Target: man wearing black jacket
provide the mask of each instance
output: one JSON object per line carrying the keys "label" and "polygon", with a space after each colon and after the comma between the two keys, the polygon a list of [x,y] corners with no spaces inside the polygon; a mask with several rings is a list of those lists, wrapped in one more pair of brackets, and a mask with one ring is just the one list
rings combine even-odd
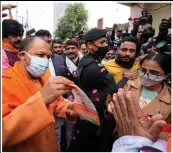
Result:
{"label": "man wearing black jacket", "polygon": [[107,95],[110,94],[116,93],[119,87],[115,82],[112,76],[104,69],[102,63],[101,65],[101,61],[106,54],[108,50],[108,44],[106,36],[106,31],[102,29],[95,28],[86,33],[83,37],[86,42],[87,50],[89,53],[82,58],[79,63],[77,71],[78,73],[79,86],[87,95],[91,100],[95,106],[99,115],[101,123],[101,128],[91,123],[84,120],[78,120],[75,126],[74,140],[72,140],[71,144],[68,151],[73,152],[88,152],[92,151],[93,152],[97,152],[101,151],[102,152],[106,151],[107,152],[111,151],[113,142],[112,139],[112,134],[115,124],[115,123],[111,116],[109,116],[110,118],[106,118],[107,113],[106,108]]}
{"label": "man wearing black jacket", "polygon": [[131,36],[136,37],[137,37],[138,30],[139,24],[139,19],[138,18],[134,18],[133,24],[133,28],[131,32]]}

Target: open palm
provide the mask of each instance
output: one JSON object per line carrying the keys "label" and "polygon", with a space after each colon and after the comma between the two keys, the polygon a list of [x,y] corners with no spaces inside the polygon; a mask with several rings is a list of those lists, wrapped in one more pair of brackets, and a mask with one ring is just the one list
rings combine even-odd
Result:
{"label": "open palm", "polygon": [[141,110],[137,101],[135,97],[132,96],[131,92],[126,92],[122,89],[119,89],[118,93],[113,95],[113,100],[108,106],[108,111],[112,113],[117,123],[117,127],[119,136],[132,135],[145,137],[153,141],[155,141],[158,137],[163,127],[166,123],[165,121],[161,120],[162,119],[162,115],[160,114],[153,115],[151,119],[148,119],[142,115],[142,110]]}

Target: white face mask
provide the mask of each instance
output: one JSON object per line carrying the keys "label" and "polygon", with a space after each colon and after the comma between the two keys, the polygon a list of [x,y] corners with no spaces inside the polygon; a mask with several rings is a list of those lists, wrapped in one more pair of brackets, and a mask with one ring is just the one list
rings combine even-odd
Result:
{"label": "white face mask", "polygon": [[25,52],[31,59],[30,65],[28,66],[26,66],[27,71],[33,76],[33,77],[38,78],[44,75],[46,72],[49,66],[49,60],[47,59],[41,58],[36,56],[32,56],[30,55],[26,52]]}
{"label": "white face mask", "polygon": [[163,81],[165,77],[152,75],[153,74],[148,73],[148,77],[147,74],[147,72],[144,76],[142,72],[140,72],[140,76],[142,83],[143,86],[149,87],[157,84],[162,82]]}

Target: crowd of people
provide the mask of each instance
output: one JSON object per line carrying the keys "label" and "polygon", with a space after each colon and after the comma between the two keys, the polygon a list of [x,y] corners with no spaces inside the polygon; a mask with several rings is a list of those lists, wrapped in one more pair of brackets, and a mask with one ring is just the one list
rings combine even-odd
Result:
{"label": "crowd of people", "polygon": [[[155,29],[152,28],[152,17],[146,10],[142,10],[142,14],[140,18],[135,18],[133,24],[133,30],[129,33],[125,33],[114,24],[112,30],[93,28],[85,33],[80,38],[76,36],[65,40],[53,39],[51,34],[48,30],[40,29],[33,35],[24,36],[24,27],[17,20],[9,19],[2,20],[2,117],[2,145],[3,151],[42,152],[55,152],[59,151],[76,152],[131,152],[148,151],[152,152],[163,151],[171,151],[171,33],[167,30],[171,28],[171,18],[163,19],[159,26],[159,34],[155,37]],[[74,104],[82,98],[77,89],[84,92],[83,97],[87,96],[91,101],[97,112],[100,122],[99,126],[90,122],[78,114],[74,108]],[[10,7],[4,6],[4,9]]]}

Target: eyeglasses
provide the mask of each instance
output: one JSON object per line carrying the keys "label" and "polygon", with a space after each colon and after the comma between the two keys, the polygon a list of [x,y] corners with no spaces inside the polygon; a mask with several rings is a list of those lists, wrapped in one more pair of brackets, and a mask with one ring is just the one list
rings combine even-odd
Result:
{"label": "eyeglasses", "polygon": [[[140,71],[139,75],[142,77],[146,74],[147,74],[147,77],[152,80],[155,80],[162,79],[166,76],[164,74],[160,74],[160,72],[155,70],[147,70],[143,68],[141,68]],[[147,73],[147,71],[148,71],[148,72]]]}

